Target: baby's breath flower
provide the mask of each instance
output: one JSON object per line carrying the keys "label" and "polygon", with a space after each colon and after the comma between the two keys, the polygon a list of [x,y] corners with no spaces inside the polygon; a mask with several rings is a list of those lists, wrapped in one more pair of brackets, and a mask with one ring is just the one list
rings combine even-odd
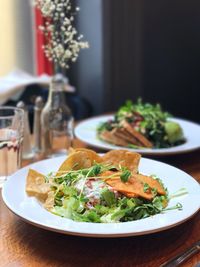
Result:
{"label": "baby's breath flower", "polygon": [[71,0],[33,0],[35,5],[41,10],[42,15],[46,20],[45,24],[40,26],[39,29],[43,32],[46,39],[46,45],[43,46],[44,51],[49,60],[57,63],[63,68],[69,69],[69,62],[74,62],[77,60],[80,50],[83,49],[89,48],[88,42],[81,41],[84,35],[79,35],[74,25],[74,15],[81,9],[78,7],[72,7]]}

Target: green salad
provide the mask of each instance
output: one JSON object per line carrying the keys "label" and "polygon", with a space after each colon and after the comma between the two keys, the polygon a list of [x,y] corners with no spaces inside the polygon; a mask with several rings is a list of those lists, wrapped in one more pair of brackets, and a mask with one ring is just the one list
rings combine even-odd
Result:
{"label": "green salad", "polygon": [[[169,198],[168,191],[161,180],[154,175],[148,176],[140,173],[138,168],[141,156],[140,154],[124,150],[113,150],[108,152],[101,156],[91,150],[85,149],[77,149],[67,157],[67,158],[62,164],[57,172],[50,173],[46,176],[30,168],[27,176],[26,191],[30,196],[35,196],[38,200],[42,201],[45,208],[53,214],[79,222],[110,223],[127,222],[146,218],[163,212],[168,209]],[[179,204],[169,209],[182,209]]]}
{"label": "green salad", "polygon": [[[141,197],[127,197],[123,194],[115,190],[101,179],[101,173],[105,171],[108,167],[98,164],[86,169],[71,171],[64,175],[54,178],[47,178],[51,185],[51,189],[53,193],[54,205],[50,210],[53,213],[62,217],[69,218],[76,221],[102,223],[121,222],[132,221],[144,218],[163,212],[166,208],[169,200],[168,197],[167,189],[164,189],[166,194],[164,195],[159,195],[156,190],[153,190],[154,194],[153,198],[150,201]],[[121,177],[122,182],[127,175],[127,170],[122,172]],[[148,184],[144,184],[143,187],[144,192],[148,192],[149,188]],[[154,177],[152,178],[158,180],[162,185],[162,183],[158,178]],[[175,207],[180,209],[180,206]],[[112,174],[110,178],[113,178]]]}
{"label": "green salad", "polygon": [[121,106],[114,116],[114,118],[99,125],[97,129],[97,134],[99,138],[107,142],[112,143],[116,145],[135,148],[139,147],[156,148],[166,148],[178,145],[184,143],[184,137],[182,129],[180,125],[174,121],[170,120],[171,116],[169,113],[163,111],[159,104],[154,105],[149,103],[143,103],[140,98],[135,104],[131,101],[127,101],[125,105]]}
{"label": "green salad", "polygon": [[[168,202],[167,191],[166,192],[166,196],[160,196],[155,193],[155,197],[150,201],[140,198],[129,198],[119,193],[106,184],[102,179],[97,177],[101,172],[105,171],[105,166],[101,165],[95,165],[90,168],[76,171],[72,171],[60,177],[53,179],[52,189],[55,193],[54,197],[55,201],[55,205],[51,211],[53,213],[63,217],[70,218],[75,221],[92,222],[100,223],[133,221],[151,216],[159,213],[163,211],[166,204]],[[144,185],[144,191],[148,189],[148,185]]]}

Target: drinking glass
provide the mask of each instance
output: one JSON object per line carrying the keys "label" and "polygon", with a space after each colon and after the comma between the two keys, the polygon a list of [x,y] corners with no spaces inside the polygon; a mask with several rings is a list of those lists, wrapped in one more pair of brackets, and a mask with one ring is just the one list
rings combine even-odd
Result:
{"label": "drinking glass", "polygon": [[24,124],[24,111],[18,108],[5,106],[6,107],[0,107],[0,188],[2,187],[3,183],[7,178],[7,177],[13,173],[19,168],[21,167],[22,144],[23,140]]}

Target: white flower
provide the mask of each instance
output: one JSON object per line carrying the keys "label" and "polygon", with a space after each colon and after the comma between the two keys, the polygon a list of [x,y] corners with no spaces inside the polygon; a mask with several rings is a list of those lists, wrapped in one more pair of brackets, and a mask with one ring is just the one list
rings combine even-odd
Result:
{"label": "white flower", "polygon": [[65,25],[69,25],[70,23],[70,21],[66,16],[63,23]]}
{"label": "white flower", "polygon": [[58,44],[58,45],[54,47],[54,51],[58,58],[64,53],[64,48],[62,44]]}
{"label": "white flower", "polygon": [[64,57],[68,59],[69,58],[71,58],[72,54],[70,50],[68,48],[65,52]]}
{"label": "white flower", "polygon": [[81,49],[89,48],[88,42],[81,41],[84,35],[78,35],[76,28],[74,26],[74,15],[80,10],[79,7],[72,7],[71,0],[34,0],[36,6],[40,9],[42,14],[46,19],[45,26],[39,26],[40,30],[43,32],[46,39],[46,45],[43,47],[45,54],[49,59],[51,61],[57,62],[61,67],[65,68],[69,68],[69,62],[75,62]]}
{"label": "white flower", "polygon": [[48,0],[44,1],[44,2],[43,6],[41,10],[44,16],[51,16],[53,11],[55,10],[55,6],[51,0]]}

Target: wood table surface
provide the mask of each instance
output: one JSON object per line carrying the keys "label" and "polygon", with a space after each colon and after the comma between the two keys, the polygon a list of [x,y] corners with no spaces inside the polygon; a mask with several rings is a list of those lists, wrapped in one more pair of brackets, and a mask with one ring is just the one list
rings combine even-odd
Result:
{"label": "wood table surface", "polygon": [[[200,211],[193,218],[182,224],[171,229],[157,233],[143,236],[120,238],[93,238],[65,235],[41,229],[31,225],[23,221],[7,209],[0,195],[0,266],[17,267],[53,266],[82,267],[98,266],[135,267],[139,266],[150,267],[156,267],[172,257],[183,251],[200,239]],[[182,169],[191,175],[200,182],[200,150],[195,152],[182,155],[155,158],[161,161],[168,163]],[[200,260],[200,253],[195,255],[181,266],[194,267]],[[75,146],[86,146],[82,143],[77,141]]]}

